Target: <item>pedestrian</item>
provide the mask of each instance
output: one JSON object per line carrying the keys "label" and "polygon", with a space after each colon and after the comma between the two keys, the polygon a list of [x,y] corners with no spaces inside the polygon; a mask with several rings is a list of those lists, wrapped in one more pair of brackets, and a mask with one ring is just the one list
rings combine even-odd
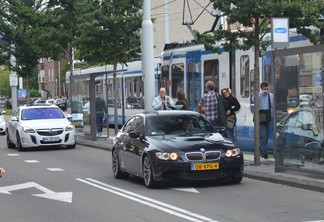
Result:
{"label": "pedestrian", "polygon": [[99,136],[103,135],[102,134],[103,123],[105,114],[107,114],[107,107],[105,101],[99,96],[97,96],[96,101],[96,127],[98,135]]}
{"label": "pedestrian", "polygon": [[5,172],[4,168],[0,167],[0,177],[2,177],[5,173]]}
{"label": "pedestrian", "polygon": [[227,104],[229,109],[226,113],[227,129],[227,137],[234,142],[237,142],[234,133],[236,126],[237,119],[236,116],[236,112],[238,112],[241,106],[236,97],[233,96],[230,88],[225,88],[221,90],[221,93]]}
{"label": "pedestrian", "polygon": [[189,110],[188,103],[186,100],[185,95],[183,91],[178,91],[177,93],[177,97],[178,99],[176,103],[176,105],[182,105],[181,111],[182,110]]}
{"label": "pedestrian", "polygon": [[259,121],[260,131],[260,151],[261,157],[267,159],[268,157],[267,149],[269,136],[270,132],[270,127],[273,121],[273,107],[274,109],[273,100],[273,95],[270,91],[270,84],[265,81],[260,84],[261,91],[263,91],[259,93],[260,109],[260,113],[259,111],[260,117]]}
{"label": "pedestrian", "polygon": [[152,108],[155,110],[168,110],[175,109],[175,104],[173,100],[168,96],[166,94],[166,88],[162,87],[161,87],[159,91],[159,96],[155,97],[153,100],[152,104]]}
{"label": "pedestrian", "polygon": [[198,106],[202,113],[203,112],[207,120],[214,126],[223,126],[227,129],[226,116],[225,112],[226,113],[228,109],[227,103],[225,102],[223,97],[217,93],[215,91],[215,84],[210,79],[206,84],[206,92],[201,99],[199,104]]}

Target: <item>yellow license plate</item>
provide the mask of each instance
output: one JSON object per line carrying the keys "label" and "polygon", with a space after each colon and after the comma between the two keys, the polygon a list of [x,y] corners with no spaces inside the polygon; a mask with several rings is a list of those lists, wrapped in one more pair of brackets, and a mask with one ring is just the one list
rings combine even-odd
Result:
{"label": "yellow license plate", "polygon": [[193,171],[200,170],[214,170],[219,169],[219,163],[215,162],[217,163],[200,163],[192,164],[191,166],[191,170],[195,170]]}

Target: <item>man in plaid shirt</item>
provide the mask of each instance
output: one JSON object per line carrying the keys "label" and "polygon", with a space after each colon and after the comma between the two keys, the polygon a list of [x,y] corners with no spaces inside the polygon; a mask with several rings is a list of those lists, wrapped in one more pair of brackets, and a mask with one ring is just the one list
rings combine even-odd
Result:
{"label": "man in plaid shirt", "polygon": [[205,117],[212,125],[217,126],[224,126],[227,128],[225,111],[226,112],[228,110],[228,106],[227,105],[224,101],[223,97],[215,93],[215,85],[211,80],[207,81],[206,86],[207,93],[205,93],[201,99],[199,106],[203,107]]}

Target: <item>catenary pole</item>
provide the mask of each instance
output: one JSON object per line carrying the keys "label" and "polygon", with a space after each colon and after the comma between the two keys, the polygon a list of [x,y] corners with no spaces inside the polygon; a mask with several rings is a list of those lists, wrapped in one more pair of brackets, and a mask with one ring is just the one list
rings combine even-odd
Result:
{"label": "catenary pole", "polygon": [[142,35],[142,62],[143,76],[142,76],[144,84],[144,102],[146,111],[152,111],[152,102],[154,98],[155,94],[155,90],[154,67],[154,55],[153,32],[153,24],[151,18],[151,0],[144,0],[143,9]]}
{"label": "catenary pole", "polygon": [[170,33],[169,30],[169,22],[168,7],[168,0],[165,0],[165,43],[170,43],[169,34]]}
{"label": "catenary pole", "polygon": [[[16,59],[14,55],[12,53],[10,57],[11,69],[10,77],[11,95],[11,102],[13,112],[18,106],[18,97],[17,93],[18,79],[15,69],[16,65]],[[15,50],[15,46],[12,43],[11,47],[13,52]]]}

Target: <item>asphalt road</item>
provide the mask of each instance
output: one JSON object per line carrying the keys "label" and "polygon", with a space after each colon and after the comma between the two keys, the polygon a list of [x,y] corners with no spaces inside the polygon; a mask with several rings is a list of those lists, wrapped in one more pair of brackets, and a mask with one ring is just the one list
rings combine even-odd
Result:
{"label": "asphalt road", "polygon": [[323,206],[324,198],[322,193],[244,178],[240,185],[229,185],[209,183],[201,183],[172,185],[155,189],[147,189],[141,179],[132,177],[127,180],[115,180],[112,174],[110,152],[78,145],[76,149],[38,149],[22,152],[6,148],[5,136],[0,136],[0,165],[6,169],[6,175],[0,179],[0,221],[21,222],[78,222],[102,222],[106,221],[119,222],[131,221],[136,222],[151,222],[215,221],[224,222],[279,221],[283,222],[324,221]]}

